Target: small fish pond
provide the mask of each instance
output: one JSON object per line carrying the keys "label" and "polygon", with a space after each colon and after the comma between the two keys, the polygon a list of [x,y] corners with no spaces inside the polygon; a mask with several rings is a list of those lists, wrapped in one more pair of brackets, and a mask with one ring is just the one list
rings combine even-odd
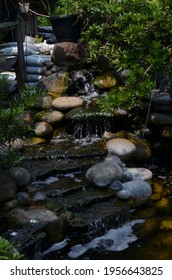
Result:
{"label": "small fish pond", "polygon": [[[35,192],[46,195],[43,199],[32,199],[32,203],[28,206],[24,206],[20,213],[21,217],[26,215],[26,212],[31,214],[28,225],[21,220],[18,225],[13,226],[11,222],[3,235],[10,240],[18,243],[20,251],[24,254],[24,259],[51,259],[55,260],[62,259],[110,259],[123,260],[128,259],[132,260],[136,259],[163,259],[172,260],[172,254],[172,171],[170,167],[155,159],[148,163],[146,167],[154,173],[150,183],[152,187],[153,193],[150,200],[145,204],[139,207],[132,207],[128,201],[122,200],[116,198],[114,192],[106,187],[102,188],[94,186],[86,180],[85,173],[90,166],[98,162],[106,156],[106,152],[103,141],[97,137],[90,140],[86,139],[74,140],[53,140],[48,144],[44,144],[28,147],[25,153],[25,158],[22,164],[32,175],[32,180],[30,184],[27,188],[27,192],[32,196]],[[41,215],[45,209],[56,213],[59,218],[59,224],[53,227],[53,222],[48,230],[45,230],[37,224],[36,215]]]}

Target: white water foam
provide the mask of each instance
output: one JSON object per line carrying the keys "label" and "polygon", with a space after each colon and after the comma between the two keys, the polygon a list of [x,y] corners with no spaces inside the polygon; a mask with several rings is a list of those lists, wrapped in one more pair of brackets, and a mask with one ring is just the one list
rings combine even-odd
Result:
{"label": "white water foam", "polygon": [[59,181],[59,179],[56,175],[56,178],[55,176],[51,176],[46,179],[41,181],[36,181],[31,184],[34,185],[43,185],[41,184],[46,185],[50,185],[52,183]]}
{"label": "white water foam", "polygon": [[79,257],[84,254],[87,250],[96,248],[99,249],[103,249],[107,251],[120,251],[124,250],[128,248],[129,244],[137,240],[137,237],[133,234],[133,230],[132,228],[135,224],[140,223],[142,223],[146,220],[135,220],[124,225],[123,226],[116,229],[112,229],[110,230],[105,234],[92,240],[92,241],[86,244],[79,244],[75,246],[73,246],[68,254],[69,257],[75,259]]}
{"label": "white water foam", "polygon": [[60,250],[65,247],[68,243],[69,239],[65,239],[61,242],[59,242],[54,244],[49,248],[42,253],[42,255],[45,255],[52,252]]}

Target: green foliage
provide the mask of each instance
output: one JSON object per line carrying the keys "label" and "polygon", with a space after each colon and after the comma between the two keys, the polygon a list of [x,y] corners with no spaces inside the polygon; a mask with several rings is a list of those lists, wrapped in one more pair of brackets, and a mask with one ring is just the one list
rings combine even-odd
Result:
{"label": "green foliage", "polygon": [[[75,1],[71,0],[57,0],[57,3],[51,4],[50,5],[50,1],[46,0],[35,0],[34,3],[39,4],[42,8],[43,11],[46,11],[46,14],[50,15],[48,16],[57,15],[75,14],[81,13],[82,9],[81,7],[80,9],[80,1],[78,0]],[[45,21],[46,23],[45,17],[44,19],[40,17],[39,18],[39,23],[43,23]],[[82,2],[86,2],[85,0]]]}
{"label": "green foliage", "polygon": [[77,14],[81,12],[80,5],[80,1],[66,0],[58,0],[58,4],[57,5],[54,9],[53,11],[53,15],[62,15],[73,14]]}
{"label": "green foliage", "polygon": [[[18,139],[22,139],[28,135],[32,130],[31,126],[24,123],[21,119],[20,115],[26,108],[33,107],[43,93],[40,89],[30,87],[26,87],[17,97],[11,99],[8,106],[2,107],[0,109],[0,120],[1,118],[0,127],[0,146],[2,153],[0,150],[0,164],[1,168],[8,168],[17,164],[22,157],[18,151],[14,150],[13,145],[14,141]],[[0,87],[2,90],[2,92],[0,101],[1,103],[5,94],[5,88],[6,82],[0,76]]]}
{"label": "green foliage", "polygon": [[16,244],[11,243],[5,239],[0,236],[0,260],[17,260],[22,259],[23,256],[20,254],[16,248]]}
{"label": "green foliage", "polygon": [[5,98],[7,94],[6,93],[6,88],[9,86],[9,82],[6,76],[4,75],[0,75],[0,100],[1,100]]}
{"label": "green foliage", "polygon": [[50,26],[50,22],[49,18],[41,16],[38,16],[37,19],[38,25],[41,26]]}
{"label": "green foliage", "polygon": [[131,109],[134,104],[134,100],[133,95],[132,95],[123,88],[114,88],[109,91],[107,96],[99,99],[98,101],[98,105],[99,105],[102,112],[106,112],[111,111],[113,114],[115,110],[115,109],[120,108]]}
{"label": "green foliage", "polygon": [[81,1],[81,6],[83,9],[83,16],[85,19],[85,27],[82,33],[82,38],[81,42],[85,44],[87,48],[87,61],[96,66],[100,56],[107,56],[114,66],[114,71],[120,72],[125,69],[129,70],[129,74],[125,88],[122,92],[117,88],[110,91],[108,95],[104,100],[100,100],[99,104],[103,110],[107,110],[125,106],[131,107],[131,104],[138,104],[141,98],[149,95],[151,89],[156,86],[156,76],[160,73],[169,77],[172,73],[172,65],[171,61],[172,53],[172,1],[168,0],[133,0],[111,1],[106,0],[100,1],[93,1]]}

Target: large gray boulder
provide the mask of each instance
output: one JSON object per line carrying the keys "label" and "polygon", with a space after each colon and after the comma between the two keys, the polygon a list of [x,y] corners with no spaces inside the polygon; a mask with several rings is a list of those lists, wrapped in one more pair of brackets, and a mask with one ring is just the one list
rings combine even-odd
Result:
{"label": "large gray boulder", "polygon": [[86,173],[86,177],[92,182],[96,185],[100,187],[104,187],[109,185],[113,182],[117,180],[121,180],[123,176],[123,170],[118,164],[110,162],[111,161],[105,161],[98,163],[89,168]]}
{"label": "large gray boulder", "polygon": [[145,180],[137,179],[139,180],[135,180],[123,183],[122,185],[121,183],[121,188],[119,191],[119,185],[117,189],[117,187],[115,182],[110,185],[110,188],[115,191],[116,191],[116,195],[117,197],[125,200],[130,199],[133,206],[139,206],[145,203],[149,200],[152,193],[152,189],[148,182],[143,181]]}

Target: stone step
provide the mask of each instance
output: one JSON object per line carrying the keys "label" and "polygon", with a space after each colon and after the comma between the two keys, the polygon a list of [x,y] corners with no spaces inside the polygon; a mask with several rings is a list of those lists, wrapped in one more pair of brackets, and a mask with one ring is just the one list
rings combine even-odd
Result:
{"label": "stone step", "polygon": [[55,145],[40,145],[28,147],[23,161],[22,161],[21,165],[28,170],[34,180],[38,178],[50,176],[51,174],[58,173],[66,173],[78,170],[86,170],[92,165],[100,161],[100,158],[104,157],[107,153],[103,141],[98,142],[85,144],[81,143],[76,144],[67,142],[59,143]]}
{"label": "stone step", "polygon": [[69,232],[71,236],[76,237],[88,236],[89,238],[92,236],[98,235],[113,227],[117,226],[128,220],[130,215],[130,208],[129,204],[122,202],[117,201],[117,199],[113,198],[107,198],[106,196],[106,200],[101,200],[97,203],[95,203],[84,209],[78,213],[78,216],[76,213],[76,219],[71,220],[69,224]]}
{"label": "stone step", "polygon": [[23,161],[20,166],[21,166],[27,169],[34,181],[41,178],[45,178],[52,175],[56,174],[67,173],[83,170],[87,170],[88,168],[94,164],[99,162],[100,161],[100,157],[94,157],[92,158],[86,158],[70,159],[61,159],[59,160],[55,159],[33,160],[27,161]]}

